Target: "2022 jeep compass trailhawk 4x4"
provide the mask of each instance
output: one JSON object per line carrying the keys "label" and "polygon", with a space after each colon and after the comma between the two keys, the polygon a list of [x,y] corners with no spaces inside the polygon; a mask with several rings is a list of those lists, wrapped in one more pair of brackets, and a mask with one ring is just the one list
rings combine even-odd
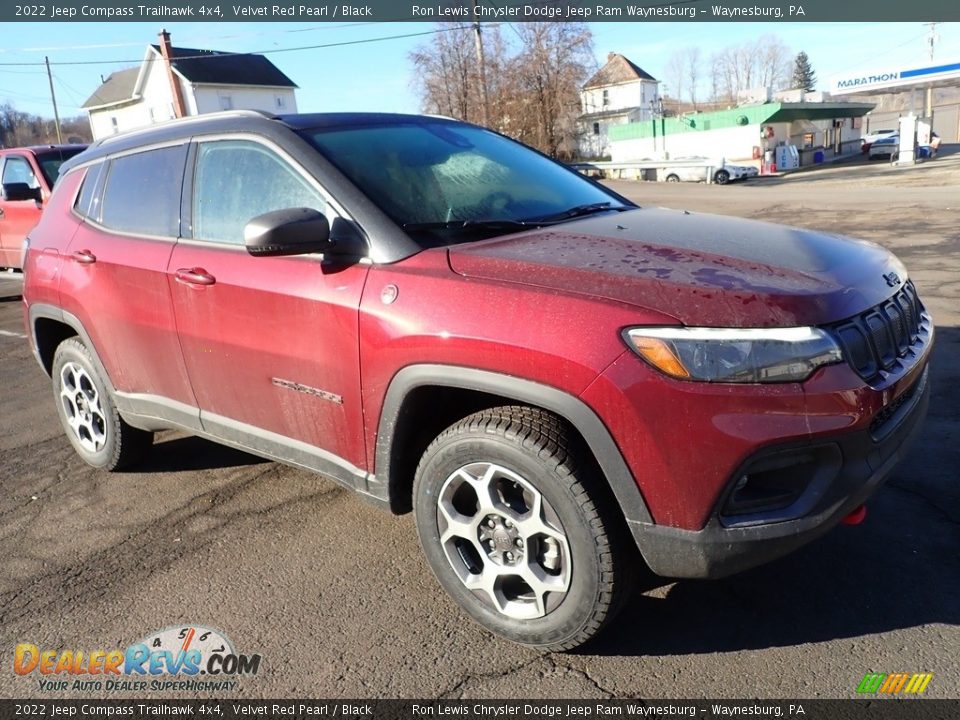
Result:
{"label": "2022 jeep compass trailhawk 4x4", "polygon": [[926,412],[933,326],[901,262],[876,245],[767,224],[638,206],[522,145],[482,128],[442,118],[377,114],[271,116],[237,112],[186,119],[103,140],[69,162],[25,251],[25,320],[36,357],[52,379],[56,407],[68,438],[87,463],[114,471],[132,465],[148,449],[154,430],[177,428],[331,477],[397,513],[412,510],[423,550],[442,587],[478,622],[513,641],[551,649],[571,648],[589,639],[616,613],[642,561],[666,577],[716,577],[749,568],[798,548],[855,511],[891,472]]}

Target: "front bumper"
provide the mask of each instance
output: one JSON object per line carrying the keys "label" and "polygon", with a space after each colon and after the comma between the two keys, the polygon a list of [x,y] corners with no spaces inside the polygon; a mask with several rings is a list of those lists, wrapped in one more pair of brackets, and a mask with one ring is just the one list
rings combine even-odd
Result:
{"label": "front bumper", "polygon": [[806,451],[837,459],[822,477],[813,479],[798,498],[787,507],[773,512],[766,519],[762,513],[732,516],[722,514],[726,495],[703,528],[697,531],[643,522],[628,522],[646,563],[658,575],[682,578],[714,578],[733,574],[783,556],[823,534],[860,505],[883,483],[906,453],[926,414],[930,395],[929,370],[925,368],[908,396],[884,421],[881,427],[767,449],[746,461],[744,468],[759,458],[776,453]]}

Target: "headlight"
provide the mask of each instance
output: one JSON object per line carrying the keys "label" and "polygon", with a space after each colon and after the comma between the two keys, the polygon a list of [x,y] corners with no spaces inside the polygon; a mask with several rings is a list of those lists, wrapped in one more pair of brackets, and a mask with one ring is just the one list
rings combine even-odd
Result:
{"label": "headlight", "polygon": [[692,328],[659,328],[641,327],[624,330],[624,337],[630,347],[652,366],[667,375],[679,379],[712,382],[749,383],[801,382],[819,367],[842,361],[842,355],[839,347],[827,333],[817,328],[809,327],[758,329]]}

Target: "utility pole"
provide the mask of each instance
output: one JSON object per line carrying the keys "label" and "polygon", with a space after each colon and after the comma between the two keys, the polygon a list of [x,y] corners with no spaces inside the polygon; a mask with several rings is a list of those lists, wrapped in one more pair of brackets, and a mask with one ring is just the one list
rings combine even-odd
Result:
{"label": "utility pole", "polygon": [[[929,48],[929,58],[931,62],[934,60],[935,46],[938,38],[935,29],[938,22],[925,23],[930,29],[930,34],[927,40]],[[927,85],[926,94],[926,102],[925,115],[930,121],[932,129],[933,115],[933,90],[932,83]]]}
{"label": "utility pole", "polygon": [[484,126],[490,127],[489,110],[485,65],[485,59],[478,8],[478,0],[472,0],[473,13],[475,20],[474,25],[477,60],[479,68],[482,120]]}
{"label": "utility pole", "polygon": [[62,144],[61,126],[58,111],[50,67],[49,58],[45,55],[45,61],[53,107],[55,118],[55,122],[58,144]]}

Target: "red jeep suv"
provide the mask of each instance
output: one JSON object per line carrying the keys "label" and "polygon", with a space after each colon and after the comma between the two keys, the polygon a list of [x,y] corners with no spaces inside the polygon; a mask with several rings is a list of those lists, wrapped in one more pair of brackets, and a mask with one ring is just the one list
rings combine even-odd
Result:
{"label": "red jeep suv", "polygon": [[893,470],[927,410],[933,326],[902,263],[871,243],[739,219],[641,207],[512,140],[485,129],[443,118],[382,114],[269,115],[233,112],[180,120],[103,140],[70,161],[27,247],[24,294],[25,321],[35,356],[52,379],[54,402],[68,438],[84,461],[112,471],[127,467],[143,456],[155,431],[173,427],[330,477],[396,513],[412,510],[424,553],[443,588],[478,622],[513,641],[551,649],[569,649],[591,638],[617,611],[643,561],[659,575],[714,578],[769,561],[810,541],[856,510]]}

